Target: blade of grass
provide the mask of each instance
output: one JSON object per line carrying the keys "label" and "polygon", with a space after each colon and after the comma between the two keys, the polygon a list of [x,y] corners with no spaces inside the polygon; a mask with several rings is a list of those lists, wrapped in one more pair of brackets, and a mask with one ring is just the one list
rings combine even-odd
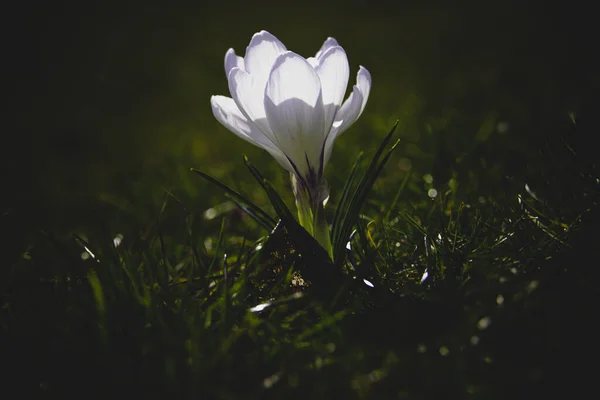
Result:
{"label": "blade of grass", "polygon": [[359,166],[363,158],[364,153],[360,152],[353,166],[349,176],[345,183],[339,203],[333,217],[332,226],[332,242],[335,243],[340,234],[340,230],[342,226],[341,222],[348,211],[349,206],[351,202],[351,190],[356,186],[356,182]]}
{"label": "blade of grass", "polygon": [[196,169],[192,168],[190,170],[210,182],[224,190],[238,206],[242,203],[243,207],[240,207],[243,211],[252,210],[248,215],[257,221],[262,226],[269,230],[272,230],[276,224],[275,219],[246,197],[226,185],[218,180]]}
{"label": "blade of grass", "polygon": [[389,221],[391,214],[391,213],[395,208],[401,194],[404,190],[411,176],[412,175],[410,171],[409,171],[405,176],[391,204],[385,217],[385,221]]}
{"label": "blade of grass", "polygon": [[254,166],[250,162],[247,156],[244,155],[244,162],[254,177],[257,181],[262,187],[265,191],[271,202],[277,214],[281,219],[285,221],[294,220],[293,215],[283,200],[279,195],[274,189],[268,180],[266,180]]}
{"label": "blade of grass", "polygon": [[226,222],[226,218],[222,218],[221,225],[217,244],[213,258],[208,268],[206,275],[206,277],[209,277],[212,273],[213,268],[217,262],[220,253],[224,238]]}
{"label": "blade of grass", "polygon": [[204,263],[200,257],[198,253],[197,247],[195,243],[192,228],[192,221],[189,219],[193,216],[187,209],[181,200],[176,196],[168,189],[164,189],[168,195],[175,199],[182,208],[186,216],[185,219],[188,237],[189,241],[189,245],[193,253],[194,259],[196,263],[199,267],[205,268],[206,267]]}
{"label": "blade of grass", "polygon": [[388,151],[381,162],[379,162],[385,148],[389,142],[398,125],[397,121],[382,142],[358,186],[351,197],[347,212],[344,216],[342,225],[333,243],[335,264],[340,266],[344,258],[345,253],[344,250],[347,239],[358,218],[360,210],[377,177],[395,149],[399,141],[396,142]]}

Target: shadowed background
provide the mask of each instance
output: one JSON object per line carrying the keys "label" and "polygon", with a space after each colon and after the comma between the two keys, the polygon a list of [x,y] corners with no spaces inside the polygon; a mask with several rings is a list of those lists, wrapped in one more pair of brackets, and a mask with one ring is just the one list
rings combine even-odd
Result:
{"label": "shadowed background", "polygon": [[[0,157],[0,353],[6,365],[5,388],[66,399],[71,392],[101,399],[118,392],[148,398],[196,398],[199,392],[210,398],[284,396],[385,398],[393,394],[413,398],[538,398],[562,388],[569,397],[593,384],[598,332],[593,322],[596,311],[598,271],[589,260],[597,259],[598,181],[596,154],[598,71],[595,14],[573,3],[552,6],[510,1],[448,3],[443,1],[367,2],[349,1],[280,3],[254,2],[64,1],[15,1],[1,11],[4,115]],[[331,214],[356,155],[363,150],[368,160],[396,119],[401,141],[361,211],[376,222],[360,229],[351,254],[376,289],[358,284],[341,313],[327,315],[309,289],[308,303],[287,303],[260,316],[247,309],[294,289],[281,279],[281,264],[296,268],[296,257],[286,257],[299,249],[301,263],[323,267],[278,231],[267,240],[261,252],[253,253],[257,239],[267,232],[234,210],[210,220],[203,213],[226,200],[222,192],[188,171],[193,166],[226,182],[269,210],[267,199],[242,162],[244,152],[291,205],[288,176],[268,154],[228,132],[211,116],[210,95],[228,94],[223,55],[231,46],[242,56],[252,35],[263,28],[272,32],[290,49],[304,56],[314,55],[328,35],[336,38],[349,54],[352,86],[360,64],[374,76],[371,97],[360,120],[337,140],[326,175],[331,185]],[[273,387],[274,372],[295,372]],[[333,365],[320,356],[334,352]]]}
{"label": "shadowed background", "polygon": [[347,51],[351,68],[350,89],[360,64],[368,68],[373,76],[372,94],[362,118],[338,140],[326,173],[336,195],[358,151],[372,152],[397,118],[402,147],[386,171],[388,178],[377,190],[393,192],[405,173],[431,174],[442,183],[457,175],[460,181],[474,185],[481,194],[498,190],[502,178],[526,173],[527,158],[542,145],[546,125],[569,120],[595,96],[600,82],[590,45],[594,32],[589,13],[576,7],[523,6],[518,2],[463,2],[461,6],[432,2],[367,3],[354,1],[281,3],[257,2],[134,2],[104,2],[94,5],[71,1],[21,2],[4,13],[4,62],[10,103],[2,147],[3,213],[16,213],[38,226],[66,229],[102,223],[110,226],[143,221],[157,214],[167,189],[175,192],[198,212],[223,198],[187,170],[196,167],[250,194],[257,189],[239,156],[245,152],[280,189],[287,191],[288,177],[265,152],[237,138],[214,120],[208,100],[212,94],[229,95],[223,68],[224,52],[232,46],[242,56],[253,33],[265,28],[279,38],[288,48],[306,57],[314,55],[327,36],[334,36]]}

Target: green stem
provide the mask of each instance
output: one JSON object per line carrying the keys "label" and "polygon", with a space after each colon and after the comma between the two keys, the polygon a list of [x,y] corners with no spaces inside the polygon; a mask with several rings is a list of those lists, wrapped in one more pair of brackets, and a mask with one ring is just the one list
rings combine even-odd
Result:
{"label": "green stem", "polygon": [[330,258],[333,259],[333,247],[332,247],[329,229],[326,218],[325,212],[325,208],[322,202],[318,202],[314,213],[313,224],[313,236],[323,247],[327,252]]}
{"label": "green stem", "polygon": [[313,221],[313,213],[310,202],[310,199],[307,192],[305,190],[301,190],[297,192],[295,191],[296,204],[298,212],[298,217],[300,225],[306,229],[310,234],[314,236]]}
{"label": "green stem", "polygon": [[319,191],[326,190],[326,182],[322,181],[321,187],[309,189],[303,186],[292,173],[291,178],[296,205],[298,210],[298,218],[300,225],[308,231],[327,252],[329,256],[333,259],[333,250],[323,202],[320,198],[323,194]]}

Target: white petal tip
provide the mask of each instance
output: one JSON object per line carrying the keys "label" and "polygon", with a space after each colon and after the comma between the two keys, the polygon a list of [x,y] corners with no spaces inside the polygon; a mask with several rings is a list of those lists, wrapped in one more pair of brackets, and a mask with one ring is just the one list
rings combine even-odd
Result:
{"label": "white petal tip", "polygon": [[370,72],[363,66],[361,65],[359,65],[359,74],[363,74],[369,77],[370,79],[371,75]]}
{"label": "white petal tip", "polygon": [[269,32],[265,30],[261,30],[253,35],[250,43],[257,41],[266,39],[277,40],[274,35]]}

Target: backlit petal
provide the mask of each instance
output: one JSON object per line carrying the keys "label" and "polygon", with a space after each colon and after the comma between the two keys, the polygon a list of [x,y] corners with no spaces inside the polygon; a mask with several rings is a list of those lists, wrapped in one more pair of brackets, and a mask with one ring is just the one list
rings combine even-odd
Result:
{"label": "backlit petal", "polygon": [[318,75],[309,63],[302,57],[292,52],[286,52],[277,58],[270,75],[265,92],[265,110],[269,125],[273,132],[278,146],[292,161],[296,166],[299,173],[306,176],[310,168],[317,172],[320,165],[320,158],[325,129],[323,103],[321,91],[321,85]]}
{"label": "backlit petal", "polygon": [[357,83],[361,91],[363,97],[362,101],[361,110],[359,116],[363,111],[365,107],[370,94],[371,87],[372,83],[371,76],[368,70],[360,65],[359,71],[357,75]]}
{"label": "backlit petal", "polygon": [[328,37],[323,44],[319,51],[317,52],[315,57],[318,59],[322,56],[322,54],[330,48],[339,46],[338,42],[334,38],[330,37]]}
{"label": "backlit petal", "polygon": [[270,139],[274,141],[274,137],[267,121],[264,106],[264,92],[266,83],[264,83],[248,73],[240,68],[235,67],[230,71],[229,78],[229,88],[233,99],[243,114],[251,121],[258,126],[261,131]]}
{"label": "backlit petal", "polygon": [[227,78],[232,68],[237,67],[243,70],[245,69],[244,64],[244,60],[243,58],[236,55],[234,50],[235,49],[231,48],[226,52],[224,66],[225,64],[225,73]]}
{"label": "backlit petal", "polygon": [[339,46],[330,47],[321,55],[319,64],[315,69],[319,77],[321,82],[323,101],[325,108],[325,122],[326,126],[331,126],[334,117],[337,110],[342,103],[347,87],[349,76],[349,67],[347,57],[345,51]]}
{"label": "backlit petal", "polygon": [[365,68],[361,66],[357,75],[357,84],[353,87],[353,91],[349,98],[344,103],[341,107],[335,118],[334,127],[338,135],[340,134],[350,127],[359,117],[362,113],[366,105],[370,93],[371,83],[371,75]]}
{"label": "backlit petal", "polygon": [[348,99],[342,105],[337,113],[331,130],[327,138],[325,146],[324,163],[327,164],[332,150],[333,143],[337,137],[351,126],[359,117],[362,113],[366,105],[370,93],[371,85],[371,76],[368,70],[361,66],[357,75],[357,84],[353,87],[353,91]]}
{"label": "backlit petal", "polygon": [[245,66],[245,70],[257,78],[261,77],[266,81],[273,65],[278,56],[287,50],[285,46],[274,36],[268,32],[263,30],[253,35],[249,45],[246,50],[246,53],[244,58]]}
{"label": "backlit petal", "polygon": [[257,126],[246,118],[239,109],[232,98],[221,96],[211,96],[211,105],[213,113],[216,119],[229,130],[241,138],[253,144],[266,150],[286,169],[293,173],[291,165],[281,150],[278,149],[264,134]]}

